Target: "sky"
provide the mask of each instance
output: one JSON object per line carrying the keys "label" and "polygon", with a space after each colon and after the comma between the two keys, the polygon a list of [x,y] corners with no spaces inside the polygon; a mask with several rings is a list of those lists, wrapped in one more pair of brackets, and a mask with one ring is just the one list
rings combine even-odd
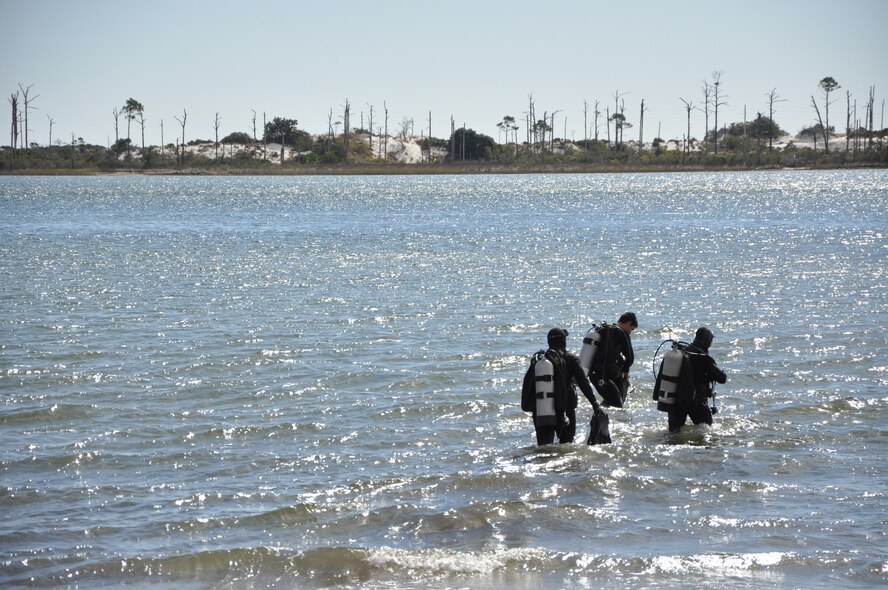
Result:
{"label": "sky", "polygon": [[[579,141],[584,137],[584,100],[588,105],[588,125],[592,128],[594,104],[613,110],[618,95],[632,128],[625,138],[638,139],[641,100],[645,104],[644,138],[681,139],[687,130],[687,113],[681,99],[703,107],[703,85],[721,71],[719,123],[741,122],[769,109],[767,94],[776,89],[775,121],[792,134],[816,122],[811,96],[824,103],[818,82],[829,75],[839,83],[829,122],[843,130],[848,91],[861,119],[871,86],[876,90],[875,126],[884,127],[883,102],[888,94],[888,0],[608,0],[462,0],[438,1],[267,0],[254,3],[229,0],[152,0],[138,3],[101,0],[0,0],[0,87],[4,100],[2,145],[9,145],[12,94],[30,86],[29,141],[43,145],[60,140],[69,144],[73,136],[103,146],[114,142],[114,112],[132,97],[144,105],[146,144],[172,143],[182,132],[179,120],[186,114],[185,140],[213,139],[218,115],[220,138],[237,130],[252,135],[254,110],[260,133],[263,117],[297,119],[299,128],[314,134],[327,132],[330,119],[341,121],[346,100],[351,106],[351,125],[368,127],[372,108],[374,128],[384,125],[384,105],[389,111],[389,133],[394,134],[411,118],[416,136],[430,131],[434,137],[450,137],[451,120],[504,142],[496,125],[509,115],[518,120],[520,140],[531,95],[538,115],[555,112],[555,135]],[[692,111],[691,136],[703,136],[704,112]],[[135,122],[129,136],[139,145],[140,133]],[[126,123],[120,118],[120,137],[127,136]],[[606,136],[601,116],[599,135]]]}

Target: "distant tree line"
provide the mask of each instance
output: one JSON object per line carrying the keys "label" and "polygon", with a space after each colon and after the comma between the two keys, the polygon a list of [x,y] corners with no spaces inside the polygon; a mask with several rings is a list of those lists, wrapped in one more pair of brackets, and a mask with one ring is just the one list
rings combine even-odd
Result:
{"label": "distant tree line", "polygon": [[[876,87],[870,87],[863,106],[845,92],[844,149],[831,149],[830,139],[836,135],[830,109],[841,86],[832,76],[823,77],[817,85],[822,99],[810,95],[815,122],[800,131],[799,137],[813,139],[814,149],[796,147],[792,144],[775,151],[774,140],[787,134],[775,120],[778,104],[786,101],[773,89],[763,97],[763,110],[748,114],[744,104],[742,121],[719,124],[719,116],[729,104],[722,71],[715,71],[702,84],[700,105],[691,98],[679,98],[687,118],[686,133],[666,142],[658,132],[645,141],[645,115],[649,110],[642,97],[634,122],[625,100],[626,92],[614,91],[612,103],[583,101],[583,140],[567,141],[567,117],[557,121],[558,110],[540,110],[531,94],[523,121],[506,114],[498,124],[500,141],[462,125],[458,128],[452,115],[449,137],[436,138],[432,136],[431,114],[417,137],[414,119],[404,117],[394,137],[389,132],[389,111],[385,102],[381,119],[372,104],[365,123],[363,110],[359,115],[359,125],[352,124],[352,105],[346,100],[339,115],[330,109],[327,134],[313,135],[299,128],[297,119],[262,114],[261,134],[257,132],[257,112],[252,110],[252,132],[238,131],[219,137],[223,117],[215,113],[213,140],[186,140],[187,110],[175,118],[181,130],[171,142],[164,142],[164,119],[160,119],[161,146],[150,147],[145,144],[146,107],[132,96],[112,110],[115,142],[109,147],[90,146],[72,132],[70,139],[51,138],[55,122],[49,115],[49,142],[45,148],[29,139],[29,117],[39,96],[32,93],[32,87],[19,84],[8,100],[11,110],[9,147],[3,150],[8,156],[0,160],[0,170],[54,168],[181,168],[187,166],[220,166],[249,169],[274,164],[297,166],[303,164],[392,163],[388,142],[394,138],[417,140],[424,164],[454,164],[464,162],[483,162],[514,166],[553,164],[699,166],[758,166],[872,164],[887,164],[886,129],[875,128]],[[704,116],[702,140],[692,136],[692,115],[696,111]],[[212,144],[212,156],[186,149],[196,144]],[[134,123],[141,140],[136,155],[132,136]],[[121,117],[126,126],[126,136],[121,138]],[[564,125],[562,134],[558,134],[559,122]],[[626,137],[637,127],[637,136]],[[884,99],[881,118],[884,128]],[[278,146],[272,154],[269,144]]]}

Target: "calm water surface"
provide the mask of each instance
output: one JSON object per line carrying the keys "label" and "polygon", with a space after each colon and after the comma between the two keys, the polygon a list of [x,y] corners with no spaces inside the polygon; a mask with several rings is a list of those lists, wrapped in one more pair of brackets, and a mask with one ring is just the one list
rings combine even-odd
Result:
{"label": "calm water surface", "polygon": [[[63,588],[664,588],[718,585],[723,588],[864,588],[888,585],[888,174],[883,170],[705,174],[255,178],[0,178],[0,586]],[[565,326],[574,351],[589,325],[636,311],[634,387],[627,408],[611,410],[613,445],[535,447],[531,420],[519,409],[520,381],[530,354],[543,346],[550,326]],[[704,323],[717,333],[712,353],[730,377],[719,389],[717,423],[670,434],[651,397],[653,352],[666,337],[688,338]],[[592,414],[586,403],[579,410],[580,432]]]}

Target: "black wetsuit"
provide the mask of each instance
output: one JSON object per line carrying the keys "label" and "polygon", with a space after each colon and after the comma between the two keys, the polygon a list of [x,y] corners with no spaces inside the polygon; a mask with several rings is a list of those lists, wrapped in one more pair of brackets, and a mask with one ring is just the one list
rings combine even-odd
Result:
{"label": "black wetsuit", "polygon": [[598,404],[589,381],[580,365],[579,358],[563,349],[555,349],[564,359],[569,383],[567,395],[562,408],[556,407],[556,425],[537,425],[535,410],[533,416],[536,435],[538,445],[552,444],[556,435],[560,444],[573,442],[576,432],[576,409],[578,401],[575,386],[578,385],[593,407],[597,408]]}
{"label": "black wetsuit", "polygon": [[713,381],[722,384],[726,383],[726,375],[716,364],[714,359],[708,355],[708,347],[705,342],[695,339],[693,343],[685,348],[688,353],[693,370],[695,395],[693,400],[683,407],[668,411],[668,426],[670,431],[676,431],[684,425],[689,415],[694,424],[702,423],[709,424],[713,423],[712,413],[709,404],[709,398],[713,396],[713,390],[711,385]]}
{"label": "black wetsuit", "polygon": [[627,396],[629,383],[625,376],[634,362],[634,352],[630,335],[617,325],[610,325],[603,329],[596,354],[589,375],[589,379],[604,400],[603,406],[622,407]]}

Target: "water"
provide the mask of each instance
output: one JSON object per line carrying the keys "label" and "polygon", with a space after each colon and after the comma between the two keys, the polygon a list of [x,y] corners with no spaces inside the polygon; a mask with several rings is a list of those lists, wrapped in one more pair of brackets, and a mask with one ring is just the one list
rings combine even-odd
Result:
{"label": "water", "polygon": [[[888,584],[888,360],[888,174],[884,170],[705,174],[255,178],[0,178],[0,587],[261,588],[475,588],[870,587]],[[528,360],[555,324],[570,329],[573,350],[589,325],[636,311],[634,387],[627,408],[611,410],[613,445],[590,448],[581,444],[536,448],[529,418],[519,409],[520,381]],[[653,352],[665,337],[688,338],[703,323],[717,334],[712,353],[730,378],[719,390],[716,423],[666,434],[666,418],[651,401]],[[578,412],[581,433],[592,413],[584,401]]]}

